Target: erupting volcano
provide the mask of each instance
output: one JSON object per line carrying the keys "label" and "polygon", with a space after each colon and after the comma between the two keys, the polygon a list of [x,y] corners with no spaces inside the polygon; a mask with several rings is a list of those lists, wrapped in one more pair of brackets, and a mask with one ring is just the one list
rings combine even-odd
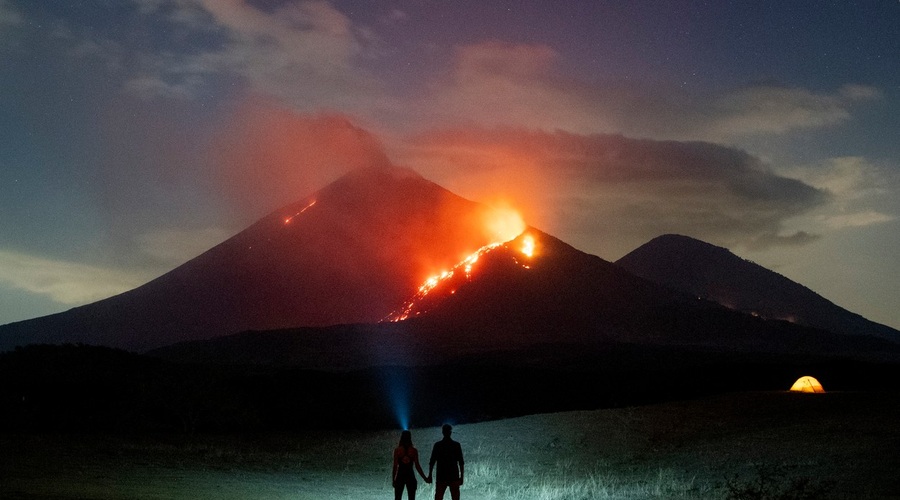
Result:
{"label": "erupting volcano", "polygon": [[201,339],[251,330],[358,323],[376,323],[399,310],[415,310],[411,297],[428,292],[446,271],[456,275],[457,262],[470,267],[481,253],[524,232],[526,225],[513,209],[490,207],[464,199],[404,168],[377,167],[354,171],[294,204],[276,210],[238,234],[170,272],[129,292],[66,312],[0,327],[0,349],[27,343],[79,342],[106,345],[141,351],[184,340]]}
{"label": "erupting volcano", "polygon": [[[737,350],[833,349],[846,349],[845,340],[785,323],[769,323],[647,280],[601,258],[580,251],[526,224],[515,210],[487,206],[461,198],[407,169],[378,167],[354,171],[292,205],[282,207],[227,240],[172,271],[132,291],[58,314],[0,327],[0,350],[31,343],[86,343],[143,351],[192,340],[210,339],[248,331],[288,330],[295,353],[318,368],[383,363],[423,362],[479,350],[487,351],[553,343],[570,343],[578,353],[586,346],[614,342],[711,346]],[[282,359],[288,349],[272,349]],[[865,343],[852,339],[857,349]]]}

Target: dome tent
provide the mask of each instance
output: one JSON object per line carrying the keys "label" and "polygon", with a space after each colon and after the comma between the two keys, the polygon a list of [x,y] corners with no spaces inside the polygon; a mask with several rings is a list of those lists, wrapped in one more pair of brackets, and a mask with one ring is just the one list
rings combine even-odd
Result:
{"label": "dome tent", "polygon": [[794,383],[790,389],[793,392],[816,393],[824,393],[825,391],[819,381],[813,377],[809,376],[802,376]]}

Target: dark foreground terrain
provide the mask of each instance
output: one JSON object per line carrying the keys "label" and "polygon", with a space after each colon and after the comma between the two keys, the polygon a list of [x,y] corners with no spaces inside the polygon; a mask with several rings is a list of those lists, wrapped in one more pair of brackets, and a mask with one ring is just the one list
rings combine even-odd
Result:
{"label": "dark foreground terrain", "polygon": [[[588,352],[559,345],[505,353],[489,353],[436,366],[370,368],[353,371],[313,371],[284,366],[177,362],[105,348],[67,345],[29,347],[0,355],[0,498],[104,499],[109,498],[306,498],[310,499],[389,498],[389,458],[400,428],[409,424],[424,455],[439,436],[437,424],[452,421],[467,454],[467,497],[480,499],[711,498],[900,498],[900,393],[896,389],[900,372],[894,362],[824,357],[721,353],[611,344]],[[830,393],[815,395],[784,392],[800,374],[816,375]],[[422,484],[425,499],[432,488]]]}
{"label": "dark foreground terrain", "polygon": [[[467,458],[466,497],[480,499],[709,498],[897,498],[900,494],[900,454],[900,393],[865,391],[815,395],[780,392],[742,392],[645,406],[545,414],[456,426],[454,437],[462,443]],[[399,434],[396,430],[350,431],[323,431],[281,433],[196,434],[18,433],[0,435],[0,498],[104,499],[129,498],[251,499],[255,498],[332,499],[392,497],[389,487],[390,455]],[[437,428],[413,428],[413,440],[425,455],[440,432]],[[420,497],[432,495],[431,486],[420,482]]]}
{"label": "dark foreground terrain", "polygon": [[310,370],[288,365],[172,361],[108,348],[85,346],[32,346],[0,355],[0,428],[7,432],[113,433],[126,434],[167,433],[257,433],[292,432],[312,429],[365,430],[394,429],[400,426],[434,426],[446,421],[468,423],[550,412],[626,407],[689,399],[731,392],[786,390],[801,374],[817,376],[827,390],[848,391],[892,390],[900,384],[900,364],[895,362],[806,355],[735,353],[620,344],[590,346],[554,344],[512,351],[482,353],[437,365],[372,367],[345,371]]}

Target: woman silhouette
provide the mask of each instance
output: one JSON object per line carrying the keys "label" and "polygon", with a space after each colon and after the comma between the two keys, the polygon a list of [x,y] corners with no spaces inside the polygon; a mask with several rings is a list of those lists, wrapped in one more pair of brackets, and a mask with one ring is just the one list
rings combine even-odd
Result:
{"label": "woman silhouette", "polygon": [[408,494],[408,500],[415,500],[415,495],[417,487],[417,481],[413,465],[421,477],[428,482],[419,461],[418,450],[413,446],[410,431],[404,430],[401,434],[399,443],[393,454],[392,481],[395,493],[394,500],[401,500],[404,487],[406,487]]}

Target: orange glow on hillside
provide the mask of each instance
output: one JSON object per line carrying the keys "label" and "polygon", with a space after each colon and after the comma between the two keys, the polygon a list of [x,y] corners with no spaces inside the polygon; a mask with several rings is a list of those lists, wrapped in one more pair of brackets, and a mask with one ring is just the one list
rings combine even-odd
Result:
{"label": "orange glow on hillside", "polygon": [[285,216],[284,223],[286,225],[290,223],[291,223],[294,218],[300,215],[310,208],[316,204],[316,200],[312,200],[309,204],[307,204],[304,208],[297,212],[293,215],[286,217]]}
{"label": "orange glow on hillside", "polygon": [[515,238],[523,232],[527,227],[519,212],[509,207],[504,206],[492,209],[485,217],[484,223],[487,231],[493,241],[498,242],[506,242]]}
{"label": "orange glow on hillside", "polygon": [[[467,282],[471,279],[475,265],[483,255],[502,247],[512,249],[507,244],[511,242],[513,238],[505,242],[495,242],[484,246],[468,256],[450,269],[427,278],[419,287],[413,297],[398,310],[390,314],[384,321],[398,322],[422,314],[424,310],[417,310],[425,298],[436,288],[441,284],[448,283],[454,278],[461,278]],[[522,244],[517,250],[529,258],[534,256],[536,245],[534,237],[530,234],[522,236]],[[512,260],[525,269],[532,269],[529,265],[519,262],[514,256]],[[453,289],[448,292],[453,295],[457,289]]]}
{"label": "orange glow on hillside", "polygon": [[474,264],[478,261],[481,256],[504,244],[500,242],[494,242],[479,249],[465,258],[451,269],[430,277],[419,287],[415,295],[408,301],[403,306],[400,310],[395,312],[388,316],[387,320],[393,322],[403,321],[411,316],[416,304],[424,298],[434,289],[440,284],[452,278],[462,271],[466,280],[470,279]]}
{"label": "orange glow on hillside", "polygon": [[529,234],[523,237],[522,242],[521,252],[528,257],[533,257],[535,250],[535,241],[533,236]]}

